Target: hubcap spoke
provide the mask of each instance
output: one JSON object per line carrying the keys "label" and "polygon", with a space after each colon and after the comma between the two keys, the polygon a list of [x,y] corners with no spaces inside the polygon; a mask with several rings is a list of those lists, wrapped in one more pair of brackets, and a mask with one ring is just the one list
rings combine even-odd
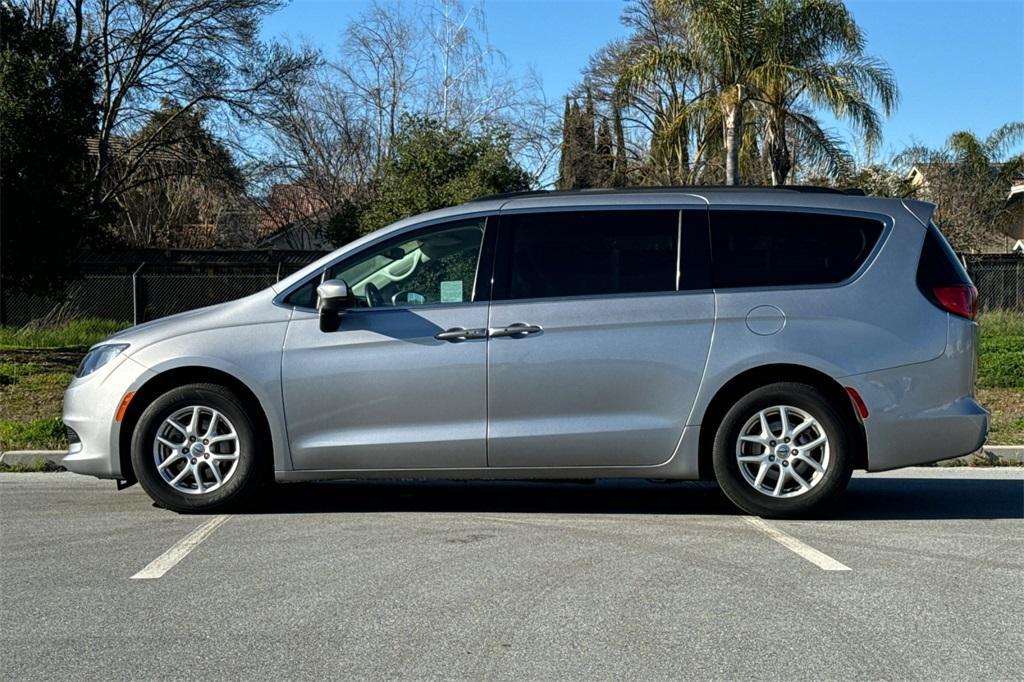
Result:
{"label": "hubcap spoke", "polygon": [[179,452],[175,452],[162,462],[158,464],[158,469],[161,470],[165,469],[168,465],[177,461],[185,456]]}
{"label": "hubcap spoke", "polygon": [[192,472],[190,466],[185,466],[170,482],[172,486],[178,483],[182,480],[188,475]]}
{"label": "hubcap spoke", "polygon": [[808,483],[803,477],[799,475],[795,468],[791,467],[788,470],[788,474],[799,484],[801,491],[806,491],[811,487]]}
{"label": "hubcap spoke", "polygon": [[808,429],[812,427],[817,426],[816,420],[812,419],[806,419],[800,424],[792,431],[791,436],[794,440],[801,434]]}
{"label": "hubcap spoke", "polygon": [[781,493],[785,482],[786,476],[788,469],[780,466],[779,469],[779,475],[773,492],[774,496],[778,497]]}
{"label": "hubcap spoke", "polygon": [[820,464],[811,458],[803,454],[800,454],[795,458],[804,463],[805,463],[819,473],[824,473],[824,471]]}
{"label": "hubcap spoke", "polygon": [[762,462],[758,470],[754,483],[754,488],[760,488],[770,468],[770,464],[766,461]]}
{"label": "hubcap spoke", "polygon": [[812,450],[819,446],[827,443],[827,438],[824,434],[808,442],[799,446],[806,451]]}
{"label": "hubcap spoke", "polygon": [[784,438],[790,436],[790,429],[788,421],[788,413],[786,407],[779,407],[778,410],[781,423],[781,428],[782,430],[780,435]]}
{"label": "hubcap spoke", "polygon": [[172,419],[168,419],[165,423],[173,427],[187,438],[189,434],[188,429]]}

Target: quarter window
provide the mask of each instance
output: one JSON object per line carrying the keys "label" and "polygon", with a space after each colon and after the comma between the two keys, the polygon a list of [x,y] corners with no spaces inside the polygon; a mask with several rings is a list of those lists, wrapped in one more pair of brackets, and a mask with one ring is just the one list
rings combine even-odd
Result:
{"label": "quarter window", "polygon": [[658,210],[624,211],[590,211],[508,214],[501,217],[501,241],[498,280],[504,283],[505,292],[496,292],[496,297],[516,299],[608,295],[631,293],[675,291],[677,287],[679,212]]}
{"label": "quarter window", "polygon": [[793,286],[837,283],[853,275],[865,261],[881,235],[883,226],[879,221],[857,217],[801,212],[715,210],[710,211],[713,282],[715,288]]}

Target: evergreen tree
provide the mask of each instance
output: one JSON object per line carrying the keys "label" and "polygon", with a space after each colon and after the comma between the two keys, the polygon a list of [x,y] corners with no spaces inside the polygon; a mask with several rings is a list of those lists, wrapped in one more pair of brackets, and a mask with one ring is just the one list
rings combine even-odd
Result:
{"label": "evergreen tree", "polygon": [[575,185],[575,164],[574,123],[572,106],[569,97],[566,97],[563,118],[561,152],[559,166],[559,176],[556,185],[557,189],[572,189]]}
{"label": "evergreen tree", "polygon": [[627,174],[627,161],[625,143],[625,136],[620,107],[616,103],[613,107],[613,120],[615,136],[615,148],[614,167],[611,184],[616,187],[625,187],[628,181]]}
{"label": "evergreen tree", "polygon": [[613,181],[615,159],[612,152],[613,147],[611,129],[607,119],[603,119],[598,129],[594,158],[594,174],[595,186],[604,187],[613,186]]}
{"label": "evergreen tree", "polygon": [[2,287],[11,290],[47,291],[56,288],[69,276],[74,257],[87,239],[95,236],[95,223],[89,205],[87,138],[96,132],[95,65],[89,55],[70,41],[64,26],[58,22],[42,27],[33,26],[20,6],[4,2],[0,6],[0,24],[3,28],[0,40],[0,146],[2,150],[0,221],[2,225]]}

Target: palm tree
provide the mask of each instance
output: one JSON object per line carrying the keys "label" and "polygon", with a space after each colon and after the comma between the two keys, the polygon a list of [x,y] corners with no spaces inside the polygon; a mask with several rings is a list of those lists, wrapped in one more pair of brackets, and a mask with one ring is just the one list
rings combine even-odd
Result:
{"label": "palm tree", "polygon": [[1024,141],[1024,122],[1010,122],[998,128],[983,139],[969,131],[959,131],[950,136],[947,145],[956,161],[973,170],[978,171],[995,168],[1000,182],[1008,183],[1014,176],[1024,170],[1024,154],[1010,155],[1011,148]]}
{"label": "palm tree", "polygon": [[934,149],[918,146],[908,148],[894,159],[895,166],[904,168],[915,167],[921,174],[915,186],[917,194],[938,204],[935,219],[953,246],[960,251],[974,251],[998,234],[1000,227],[1013,213],[1014,207],[1007,202],[1007,194],[1012,184],[1024,177],[1024,155],[1018,146],[1024,141],[1024,122],[1012,122],[1004,125],[983,138],[970,131],[957,132],[950,136],[942,148]]}
{"label": "palm tree", "polygon": [[844,169],[839,165],[851,161],[835,138],[811,115],[803,110],[802,103],[829,109],[837,118],[848,120],[861,134],[870,153],[881,140],[881,117],[872,102],[877,101],[886,116],[890,115],[898,102],[898,90],[892,72],[884,62],[864,54],[864,35],[843,3],[837,0],[774,0],[766,3],[762,17],[762,62],[751,74],[751,98],[763,121],[764,144],[771,166],[772,184],[785,185],[794,162],[791,145],[794,141],[833,174]]}
{"label": "palm tree", "polygon": [[874,147],[880,139],[880,115],[872,103],[876,98],[887,116],[895,106],[899,96],[892,73],[882,61],[864,55],[864,36],[840,0],[670,0],[685,19],[688,32],[685,47],[664,47],[646,52],[625,75],[623,89],[629,89],[646,80],[653,80],[668,67],[693,69],[702,91],[678,116],[720,123],[726,184],[740,184],[740,154],[748,115],[755,114],[775,185],[784,183],[793,167],[792,143],[797,142],[806,157],[835,173],[850,160],[839,139],[823,128],[807,107],[827,107],[839,118],[849,120],[864,136],[868,145]]}

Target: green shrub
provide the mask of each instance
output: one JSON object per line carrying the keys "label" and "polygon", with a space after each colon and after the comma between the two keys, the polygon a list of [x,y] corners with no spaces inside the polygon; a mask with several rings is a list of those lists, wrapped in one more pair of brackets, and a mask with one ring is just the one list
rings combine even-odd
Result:
{"label": "green shrub", "polygon": [[79,348],[91,346],[116,332],[131,325],[118,321],[94,318],[83,318],[52,326],[36,326],[14,327],[6,326],[0,327],[0,349],[39,348]]}

